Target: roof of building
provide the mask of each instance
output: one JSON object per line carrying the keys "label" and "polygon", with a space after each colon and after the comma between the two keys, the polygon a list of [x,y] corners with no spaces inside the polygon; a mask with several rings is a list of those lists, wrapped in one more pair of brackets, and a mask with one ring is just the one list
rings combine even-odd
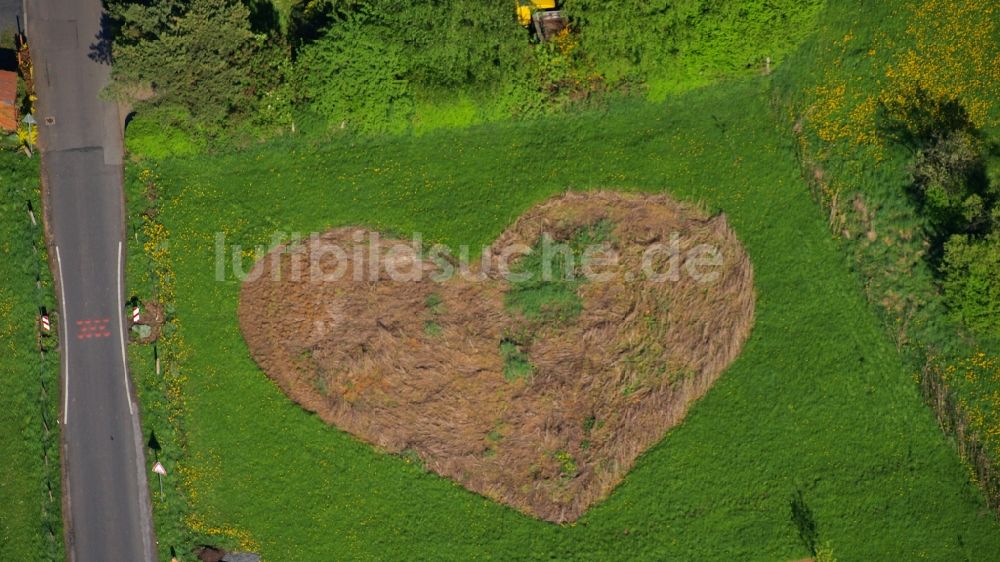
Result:
{"label": "roof of building", "polygon": [[0,71],[0,129],[10,131],[16,130],[18,125],[17,118],[17,73],[9,71]]}

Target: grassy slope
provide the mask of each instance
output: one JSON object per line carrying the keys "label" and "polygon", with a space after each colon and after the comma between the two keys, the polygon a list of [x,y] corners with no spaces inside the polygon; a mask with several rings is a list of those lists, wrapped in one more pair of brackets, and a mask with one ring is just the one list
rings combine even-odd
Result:
{"label": "grassy slope", "polygon": [[[824,202],[828,207],[835,192],[845,223],[837,226],[853,233],[843,239],[843,247],[888,328],[917,362],[929,356],[971,356],[978,351],[1000,358],[1000,348],[989,342],[972,340],[949,316],[939,292],[937,271],[923,258],[927,224],[906,192],[910,179],[911,151],[890,141],[873,111],[879,98],[888,99],[916,83],[938,98],[956,99],[969,110],[983,137],[995,143],[1000,139],[1000,13],[994,3],[977,0],[889,0],[875,3],[855,1],[830,3],[816,34],[777,73],[778,90],[790,111],[789,120],[802,124],[801,149],[808,165],[823,170]],[[1000,377],[994,369],[990,376],[945,376],[974,431],[985,444],[992,459],[1000,459]],[[871,214],[871,230],[878,233],[879,240],[870,242],[862,235],[866,229],[852,204],[855,194],[862,195]]]}
{"label": "grassy slope", "polygon": [[[1000,550],[998,527],[918,397],[914,382],[868,308],[800,178],[792,147],[773,129],[763,82],[745,81],[688,93],[663,105],[627,104],[607,114],[589,113],[530,123],[506,124],[378,142],[333,141],[321,146],[279,144],[232,155],[162,163],[159,169],[165,198],[161,218],[169,229],[177,276],[177,313],[188,356],[183,366],[188,450],[185,481],[200,520],[258,547],[270,561],[394,558],[755,559],[795,559],[807,554],[790,519],[789,497],[799,487],[817,517],[822,541],[829,541],[841,560],[911,559],[952,560]],[[743,354],[677,430],[642,457],[618,490],[573,526],[559,527],[529,519],[394,457],[384,456],[295,407],[249,360],[235,321],[237,282],[214,282],[213,233],[224,230],[230,243],[267,244],[272,229],[307,232],[333,225],[364,223],[403,232],[414,230],[448,244],[484,245],[529,205],[568,187],[664,190],[726,211],[755,264],[759,296],[757,325]]]}
{"label": "grassy slope", "polygon": [[[42,410],[39,400],[39,357],[36,340],[39,297],[52,309],[48,282],[40,292],[35,288],[35,275],[43,265],[44,253],[33,254],[30,243],[36,240],[43,253],[40,225],[32,230],[24,203],[31,199],[39,222],[38,175],[37,160],[30,161],[6,149],[0,153],[0,389],[0,523],[0,560],[47,560],[53,556],[62,558],[61,532],[58,526],[59,481],[53,481],[55,504],[44,506],[44,470],[41,438]],[[44,375],[50,385],[49,392],[56,398],[59,390],[51,388],[58,363],[56,352],[47,355],[48,369]],[[57,435],[51,437],[50,463],[53,477],[58,476]],[[50,542],[44,526],[47,522],[55,522],[54,535],[56,541]],[[53,424],[54,408],[49,407],[49,423]],[[56,510],[47,514],[42,511],[46,508]]]}

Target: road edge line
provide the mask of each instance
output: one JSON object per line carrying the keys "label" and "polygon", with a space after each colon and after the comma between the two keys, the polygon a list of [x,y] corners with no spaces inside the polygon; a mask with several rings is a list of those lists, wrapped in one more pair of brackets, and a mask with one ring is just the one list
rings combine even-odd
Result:
{"label": "road edge line", "polygon": [[119,306],[117,314],[123,367],[123,379],[126,397],[129,409],[129,413],[134,416],[134,411],[131,396],[128,373],[128,367],[123,324],[124,306],[122,288],[122,278],[124,274],[122,267],[122,240],[118,241],[118,263],[116,272],[117,280],[117,299]]}
{"label": "road edge line", "polygon": [[64,349],[62,349],[61,358],[64,368],[64,402],[63,413],[64,417],[63,424],[64,426],[68,425],[69,401],[69,341],[67,303],[65,297],[65,292],[60,254],[58,245],[56,245],[55,250],[59,279],[59,283],[61,304],[60,316],[63,326],[63,335],[62,340],[64,344]]}

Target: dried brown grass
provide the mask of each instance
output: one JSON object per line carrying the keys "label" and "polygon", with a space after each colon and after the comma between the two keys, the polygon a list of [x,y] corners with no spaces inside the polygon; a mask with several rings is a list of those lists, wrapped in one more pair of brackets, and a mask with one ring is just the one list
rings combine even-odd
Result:
{"label": "dried brown grass", "polygon": [[[243,284],[238,320],[253,356],[266,373],[295,401],[332,424],[390,452],[416,451],[429,470],[453,479],[469,489],[553,523],[575,520],[592,504],[608,495],[642,453],[685,417],[690,404],[702,396],[739,353],[753,323],[755,300],[750,262],[723,215],[708,218],[700,210],[663,196],[597,192],[561,195],[528,211],[489,248],[494,255],[511,243],[534,244],[543,232],[563,241],[583,227],[604,220],[613,225],[611,244],[621,255],[614,280],[580,285],[583,308],[578,318],[564,326],[542,325],[504,308],[505,280],[494,271],[478,283],[463,280],[392,282],[382,269],[377,280],[355,281],[354,270],[365,266],[369,254],[354,255],[361,229],[341,228],[326,233],[320,240],[349,248],[346,274],[337,282],[292,281],[293,262],[308,271],[310,243],[278,248],[255,266],[258,277]],[[712,243],[725,257],[717,282],[701,285],[687,275],[667,284],[626,279],[625,273],[640,271],[641,255],[647,244],[670,241],[671,232],[679,232],[681,249]],[[524,349],[536,370],[529,379],[505,380],[499,343],[509,333],[531,333]],[[438,267],[414,255],[386,257],[434,272]],[[426,303],[432,292],[440,296],[441,305],[434,311]],[[441,332],[429,333],[424,324],[433,320]],[[333,263],[320,263],[327,272]]]}

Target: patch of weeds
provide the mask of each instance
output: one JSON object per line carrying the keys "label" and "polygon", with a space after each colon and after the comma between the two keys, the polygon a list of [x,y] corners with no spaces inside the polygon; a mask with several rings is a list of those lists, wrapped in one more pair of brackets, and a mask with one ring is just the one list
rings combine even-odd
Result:
{"label": "patch of weeds", "polygon": [[323,396],[326,396],[328,393],[328,385],[326,377],[319,375],[312,379],[312,385],[315,390]]}
{"label": "patch of weeds", "polygon": [[578,474],[579,470],[575,459],[568,451],[560,450],[555,453],[554,457],[560,464],[560,471],[562,475],[567,478],[573,478]]}
{"label": "patch of weeds", "polygon": [[528,355],[524,353],[520,346],[516,341],[509,339],[503,339],[500,345],[500,351],[504,364],[504,377],[509,383],[519,379],[527,379],[534,373],[535,368],[530,362]]}
{"label": "patch of weeds", "polygon": [[689,379],[694,378],[698,373],[691,369],[684,369],[673,374],[673,379],[671,380],[677,381]]}
{"label": "patch of weeds", "polygon": [[597,421],[595,416],[591,415],[583,421],[582,426],[584,437],[580,444],[580,448],[583,450],[588,450],[591,445],[590,436],[591,432],[594,428]]}
{"label": "patch of weeds", "polygon": [[503,440],[504,436],[502,432],[503,421],[498,420],[493,429],[487,433],[485,438],[487,443],[487,447],[483,452],[483,456],[488,457],[496,456],[496,449],[498,444]]}
{"label": "patch of weeds", "polygon": [[588,450],[591,445],[591,434],[594,429],[600,429],[604,424],[604,420],[599,420],[594,416],[592,415],[583,420],[582,427],[584,435],[584,439],[580,443],[581,450]]}
{"label": "patch of weeds", "polygon": [[629,396],[638,390],[641,386],[638,381],[633,381],[623,387],[621,391],[623,396]]}
{"label": "patch of weeds", "polygon": [[642,343],[624,357],[625,362],[629,377],[628,382],[622,389],[622,394],[627,396],[642,388],[651,388],[661,383],[668,372],[668,366],[663,358],[664,350],[664,345],[655,339]]}
{"label": "patch of weeds", "polygon": [[425,300],[425,305],[431,315],[431,319],[425,321],[424,326],[424,330],[425,334],[431,337],[439,337],[442,333],[442,326],[437,322],[436,318],[442,314],[445,308],[442,297],[436,292],[429,293]]}
{"label": "patch of weeds", "polygon": [[425,298],[425,305],[432,314],[438,315],[444,312],[444,305],[443,300],[439,293],[433,292]]}
{"label": "patch of weeds", "polygon": [[425,471],[426,469],[423,459],[419,455],[416,450],[408,448],[403,450],[399,453],[399,457],[407,464],[415,465]]}
{"label": "patch of weeds", "polygon": [[613,225],[610,221],[602,220],[580,228],[566,241],[556,241],[546,234],[536,242],[530,253],[523,256],[511,268],[511,273],[526,277],[522,280],[513,281],[505,297],[507,309],[519,312],[527,318],[549,324],[564,325],[578,317],[582,309],[582,301],[576,291],[585,281],[581,274],[586,262],[585,253],[588,247],[604,243],[609,240]]}

